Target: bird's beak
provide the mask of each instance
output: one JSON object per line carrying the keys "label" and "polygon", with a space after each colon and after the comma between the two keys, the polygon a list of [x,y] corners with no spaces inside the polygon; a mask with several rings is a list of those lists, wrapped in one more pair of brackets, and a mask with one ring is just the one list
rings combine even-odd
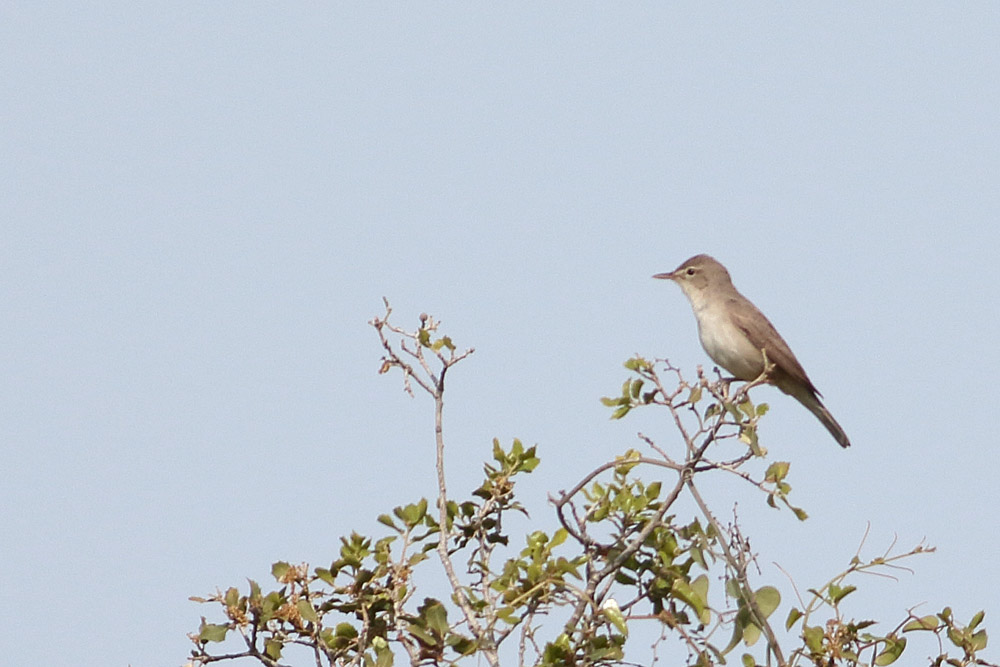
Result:
{"label": "bird's beak", "polygon": [[656,279],[664,279],[673,280],[675,277],[675,272],[671,272],[667,273],[661,273],[651,276]]}

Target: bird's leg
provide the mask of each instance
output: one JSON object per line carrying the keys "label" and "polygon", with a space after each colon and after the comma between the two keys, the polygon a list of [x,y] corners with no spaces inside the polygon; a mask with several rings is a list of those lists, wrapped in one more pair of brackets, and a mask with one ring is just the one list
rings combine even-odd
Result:
{"label": "bird's leg", "polygon": [[723,396],[728,399],[730,395],[731,384],[739,379],[735,377],[722,377],[720,370],[715,366],[715,371],[719,378],[718,383],[723,389]]}

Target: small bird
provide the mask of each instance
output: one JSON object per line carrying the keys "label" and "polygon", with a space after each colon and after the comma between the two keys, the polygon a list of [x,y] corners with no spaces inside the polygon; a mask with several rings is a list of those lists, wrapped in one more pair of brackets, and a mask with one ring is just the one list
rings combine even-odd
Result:
{"label": "small bird", "polygon": [[701,254],[684,261],[674,272],[655,274],[654,278],[671,280],[678,284],[690,302],[696,317],[701,344],[710,358],[741,381],[752,381],[764,372],[764,353],[773,367],[767,381],[793,397],[813,413],[842,447],[850,447],[850,442],[844,431],[821,401],[820,394],[787,344],[767,318],[747,299],[737,291],[726,268],[711,256]]}

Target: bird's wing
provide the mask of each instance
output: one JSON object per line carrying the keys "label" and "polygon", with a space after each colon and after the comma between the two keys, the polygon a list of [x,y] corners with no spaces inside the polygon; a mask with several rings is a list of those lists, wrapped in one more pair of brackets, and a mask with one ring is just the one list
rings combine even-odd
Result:
{"label": "bird's wing", "polygon": [[820,395],[808,377],[805,371],[787,344],[767,318],[751,303],[745,299],[740,304],[733,303],[729,309],[734,323],[747,337],[756,348],[766,350],[768,360],[794,381],[803,384],[818,395]]}

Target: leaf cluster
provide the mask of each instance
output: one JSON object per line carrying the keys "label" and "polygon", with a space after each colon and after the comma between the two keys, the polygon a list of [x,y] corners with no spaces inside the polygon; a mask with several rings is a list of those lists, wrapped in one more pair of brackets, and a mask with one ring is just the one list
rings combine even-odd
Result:
{"label": "leaf cluster", "polygon": [[[721,476],[753,492],[769,506],[806,521],[807,512],[791,503],[790,462],[770,461],[759,440],[759,426],[768,406],[752,402],[749,391],[766,380],[766,375],[733,391],[731,381],[699,375],[691,384],[667,360],[630,359],[620,395],[602,400],[619,420],[638,409],[659,409],[675,434],[669,447],[639,433],[648,453],[633,448],[597,467],[568,490],[550,496],[559,527],[551,532],[535,529],[519,538],[511,528],[512,518],[529,516],[517,495],[517,482],[540,465],[538,450],[515,439],[506,449],[495,439],[480,482],[462,499],[451,498],[445,486],[442,405],[446,373],[472,351],[459,352],[450,337],[438,333],[439,323],[425,315],[412,332],[390,323],[388,303],[385,315],[372,321],[384,349],[381,371],[401,370],[406,392],[418,386],[434,400],[437,496],[403,505],[377,517],[383,534],[352,533],[340,539],[340,551],[327,567],[275,562],[271,571],[275,584],[266,588],[252,579],[244,590],[232,587],[195,601],[214,606],[221,619],[206,621],[192,635],[191,665],[243,659],[274,667],[302,658],[318,666],[390,667],[403,659],[411,665],[510,664],[555,667],[626,664],[637,630],[648,628],[660,638],[653,643],[654,661],[661,651],[671,651],[670,664],[723,665],[736,659],[745,667],[760,665],[889,665],[902,656],[911,637],[936,638],[938,650],[930,665],[988,665],[979,655],[988,644],[981,611],[963,626],[947,607],[935,615],[915,616],[911,610],[887,632],[874,620],[854,620],[845,607],[860,575],[893,571],[901,561],[933,550],[923,546],[866,560],[856,554],[845,570],[803,596],[784,613],[784,626],[774,624],[783,599],[776,585],[762,580],[757,555],[735,516],[725,523],[702,496],[699,485],[710,476]],[[447,583],[424,595],[418,573],[432,567],[444,572]]]}

